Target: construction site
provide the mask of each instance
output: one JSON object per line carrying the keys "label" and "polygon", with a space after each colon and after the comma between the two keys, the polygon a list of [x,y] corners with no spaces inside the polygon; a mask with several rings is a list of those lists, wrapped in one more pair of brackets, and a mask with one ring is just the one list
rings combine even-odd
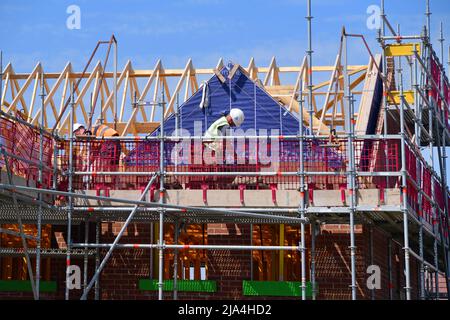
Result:
{"label": "construction site", "polygon": [[[118,66],[119,40],[114,35],[92,44],[92,55],[84,57],[85,67],[76,71],[69,61],[61,72],[47,72],[39,61],[29,73],[16,73],[12,64],[1,60],[0,95],[0,299],[71,300],[151,299],[168,300],[186,299],[411,300],[441,300],[449,298],[449,215],[450,197],[447,181],[447,148],[450,144],[450,83],[446,74],[446,52],[442,27],[431,35],[439,39],[440,47],[434,49],[429,31],[431,16],[429,1],[423,1],[425,24],[414,34],[403,34],[389,17],[381,0],[381,26],[377,34],[378,48],[370,48],[364,36],[344,27],[335,32],[341,43],[332,54],[334,65],[314,64],[314,0],[305,1],[306,53],[299,52],[300,65],[282,66],[274,56],[269,65],[258,65],[253,57],[246,61],[218,61],[215,66],[198,68],[190,58],[180,70],[165,65],[163,57],[150,69],[134,69],[132,60]],[[349,57],[350,46],[364,48],[367,64],[354,64]],[[218,120],[230,126],[226,132],[215,135]]]}

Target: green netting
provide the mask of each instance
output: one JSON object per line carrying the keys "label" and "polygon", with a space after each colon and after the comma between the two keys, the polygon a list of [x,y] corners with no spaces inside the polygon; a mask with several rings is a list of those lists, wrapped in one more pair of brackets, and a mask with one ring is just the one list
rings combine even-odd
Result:
{"label": "green netting", "polygon": [[[301,282],[281,281],[246,281],[244,280],[242,285],[243,295],[248,296],[296,296],[301,297],[301,292],[300,288]],[[306,282],[306,296],[311,297],[312,295],[312,286],[310,282]],[[317,284],[316,289],[317,291]]]}
{"label": "green netting", "polygon": [[[9,291],[14,292],[32,292],[32,288],[30,280],[0,280],[0,291],[7,292]],[[57,286],[56,281],[40,281],[40,287],[39,292],[56,292]]]}
{"label": "green netting", "polygon": [[[177,280],[177,291],[194,292],[217,292],[216,282],[208,280]],[[139,279],[139,289],[141,290],[154,291],[158,290],[158,280],[148,279]],[[163,287],[163,291],[173,291],[173,280],[164,280]]]}

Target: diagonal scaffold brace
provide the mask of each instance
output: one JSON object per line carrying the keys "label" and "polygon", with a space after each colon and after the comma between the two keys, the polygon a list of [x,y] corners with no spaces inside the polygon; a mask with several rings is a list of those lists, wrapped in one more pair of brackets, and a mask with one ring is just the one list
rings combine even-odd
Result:
{"label": "diagonal scaffold brace", "polygon": [[[31,262],[28,251],[27,237],[25,234],[21,216],[20,211],[18,207],[18,203],[16,195],[14,190],[11,190],[12,197],[14,205],[16,209],[17,220],[19,227],[19,235],[21,238],[22,245],[24,250],[24,255],[26,260],[27,268],[29,275],[32,290],[34,299],[38,301],[39,295],[36,288],[34,279],[34,275]],[[1,153],[4,159],[7,172],[8,182],[9,184],[13,184],[13,181],[11,169],[5,149],[1,145]]]}
{"label": "diagonal scaffold brace", "polygon": [[[117,245],[126,229],[133,218],[139,206],[136,204],[123,225],[115,239],[112,245],[109,249],[89,283],[85,288],[80,300],[86,300],[90,290],[91,290],[101,273],[112,254],[112,253]],[[139,201],[143,201],[151,186],[159,175],[155,174],[149,181],[146,187],[141,194]]]}

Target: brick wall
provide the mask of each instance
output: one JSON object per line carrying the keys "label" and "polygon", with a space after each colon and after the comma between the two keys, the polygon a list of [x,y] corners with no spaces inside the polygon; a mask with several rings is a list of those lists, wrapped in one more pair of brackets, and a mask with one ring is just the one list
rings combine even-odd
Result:
{"label": "brick wall", "polygon": [[[102,299],[157,299],[157,292],[145,291],[139,291],[138,284],[139,279],[149,278],[150,272],[150,251],[141,249],[115,251],[101,277],[101,293]],[[209,252],[207,261],[209,280],[217,281],[217,293],[213,294],[181,292],[177,293],[180,299],[205,299],[209,298],[218,299],[241,299],[242,281],[250,278],[250,253],[245,251],[216,250]],[[250,227],[246,225],[224,224],[208,224],[207,231],[209,245],[220,244],[246,245],[250,244]],[[150,243],[150,226],[146,224],[135,224],[129,228],[123,237],[121,243]],[[120,227],[120,224],[109,224],[102,227],[102,242],[111,242]],[[173,297],[173,292],[165,292],[164,296],[169,299]],[[155,252],[155,259],[157,259],[157,252]]]}
{"label": "brick wall", "polygon": [[[350,240],[348,232],[348,226],[342,225],[326,225],[321,227],[320,234],[316,236],[316,280],[319,290],[318,299],[351,299],[351,292],[349,286],[351,282],[350,270],[351,266],[350,261]],[[361,229],[357,227],[355,238],[357,249],[356,261],[357,273],[358,298],[364,297],[362,280],[361,276],[363,272],[363,261],[364,257],[362,254],[363,238]]]}
{"label": "brick wall", "polygon": [[[52,257],[50,260],[50,276],[49,281],[56,281],[57,286],[55,292],[48,293],[44,292],[40,292],[40,299],[45,300],[53,300],[57,299],[61,300],[65,298],[65,288],[66,266],[66,256],[62,257]],[[56,225],[52,227],[52,247],[56,248],[60,247],[65,248],[65,243],[67,226]],[[0,299],[33,299],[33,296],[32,292],[0,292]],[[84,227],[80,228],[80,226],[73,226],[72,230],[74,242],[84,238],[84,235],[81,233]],[[81,277],[83,277],[83,258],[71,258],[71,264],[80,266],[81,272]],[[70,299],[80,299],[83,290],[74,289],[70,291]],[[88,266],[88,272],[89,278],[92,277],[94,270],[94,260],[90,259]],[[32,258],[33,271],[35,275],[35,258]],[[42,262],[43,264],[48,259],[43,257]],[[42,278],[45,276],[41,274],[41,280],[48,280]],[[89,298],[93,298],[93,291],[89,297]],[[81,281],[81,286],[83,283],[83,278]],[[94,231],[92,227],[90,232]]]}
{"label": "brick wall", "polygon": [[[348,225],[327,225],[321,227],[320,233],[316,238],[316,279],[319,289],[318,299],[351,299],[351,291],[349,286],[351,282],[350,269],[350,238]],[[140,292],[137,287],[137,279],[148,277],[149,272],[148,267],[150,258],[148,250],[122,250],[116,252],[105,270],[101,279],[102,297],[106,299],[143,298],[157,298],[157,292]],[[179,292],[179,298],[200,299],[212,298],[217,299],[246,299],[241,296],[242,286],[242,280],[250,280],[250,261],[251,257],[248,251],[208,250],[208,279],[217,281],[218,292],[213,294]],[[373,264],[380,265],[381,277],[381,289],[372,291],[375,299],[389,299],[389,287],[392,284],[393,298],[403,298],[404,277],[402,276],[404,265],[403,251],[399,245],[392,241],[392,282],[389,284],[388,261],[388,251],[389,235],[376,228],[372,228],[373,254]],[[357,225],[355,237],[356,245],[357,293],[358,299],[372,299],[372,293],[366,286],[367,275],[366,270],[371,263],[370,238],[370,227]],[[246,245],[250,244],[250,226],[246,225],[224,224],[208,224],[207,231],[209,244],[225,244]],[[130,230],[121,243],[126,243],[132,240],[132,243],[148,242],[149,236],[149,229],[145,230],[145,225],[138,225],[131,231],[133,235],[130,239]],[[413,298],[417,298],[417,262],[412,258],[411,263],[411,278]],[[307,227],[306,237],[307,255],[309,264],[311,238]],[[170,299],[173,293],[169,292],[164,295]],[[306,276],[310,277],[309,268]]]}
{"label": "brick wall", "polygon": [[[100,280],[101,294],[101,299],[137,299],[145,297],[138,287],[138,279],[144,278],[148,278],[150,273],[150,251],[142,249],[118,249],[113,252],[108,263],[102,272]],[[150,243],[150,224],[143,224],[131,223],[122,237],[121,243]],[[122,226],[122,223],[103,223],[101,233],[101,243],[108,243],[112,242]],[[106,253],[105,249],[102,253]]]}
{"label": "brick wall", "polygon": [[[250,279],[250,275],[251,255],[249,251],[212,250],[208,255],[209,280],[213,280],[217,281],[217,293],[213,295],[215,299],[223,298],[228,299],[242,299],[242,280],[246,280]],[[208,243],[211,245],[225,244],[230,245],[250,245],[251,241],[250,236],[250,225],[222,224],[208,224]]]}
{"label": "brick wall", "polygon": [[[392,288],[392,299],[404,299],[404,293],[405,279],[403,274],[404,266],[404,255],[401,245],[390,240],[390,235],[375,227],[358,225],[355,229],[356,257],[356,275],[357,299],[390,299],[390,288]],[[350,238],[348,225],[326,225],[321,228],[321,233],[316,239],[317,246],[316,255],[316,277],[319,288],[318,299],[351,299],[351,291],[349,286],[351,282],[350,267]],[[381,288],[372,291],[368,289],[366,284],[368,276],[367,267],[372,264],[380,266]],[[418,261],[410,256],[411,283],[412,289],[411,294],[413,299],[418,299]],[[388,262],[388,251],[389,241],[392,247],[392,258],[391,282],[389,281]],[[372,236],[373,251],[372,253],[370,244]]]}
{"label": "brick wall", "polygon": [[[392,279],[389,283],[388,264],[388,253],[389,235],[376,228],[372,228],[373,256],[371,258],[370,241],[371,237],[370,226],[357,225],[355,239],[356,243],[357,291],[358,299],[371,299],[373,293],[366,288],[366,268],[372,261],[381,268],[381,290],[374,290],[374,299],[389,299],[389,287],[392,287],[392,295],[394,299],[404,298],[404,258],[401,246],[392,241]],[[351,299],[350,282],[350,238],[348,225],[326,225],[321,227],[320,233],[316,238],[316,279],[319,290],[318,299]],[[139,291],[138,280],[150,277],[150,251],[141,249],[116,249],[100,277],[101,299],[157,299],[157,292]],[[217,292],[213,294],[201,293],[179,292],[177,296],[181,299],[246,299],[251,297],[242,297],[242,280],[250,280],[250,262],[251,256],[249,251],[216,250],[207,252],[208,279],[217,281]],[[208,244],[250,245],[250,226],[231,224],[208,224],[207,229]],[[52,258],[51,280],[57,281],[57,292],[50,294],[42,293],[42,299],[64,299],[65,258]],[[120,243],[150,243],[150,224],[131,223]],[[121,227],[122,223],[103,223],[101,243],[111,243]],[[418,298],[418,262],[411,258],[411,269],[412,298]],[[20,293],[0,292],[0,299],[15,298],[32,298],[32,293]],[[310,276],[309,269],[311,242],[310,232],[307,227],[306,240],[308,262],[307,271],[308,281]],[[73,290],[70,297],[77,300],[81,295],[81,290]],[[94,260],[90,259],[89,277],[92,277]],[[72,263],[82,267],[82,259],[72,259]],[[164,292],[164,298],[172,299],[173,292]],[[84,236],[75,228],[73,233],[76,238]],[[65,228],[61,227],[62,236],[66,237]],[[157,260],[157,251],[155,250],[153,259]],[[57,240],[62,243],[61,234]],[[266,297],[272,301],[275,297]],[[155,272],[158,264],[154,264]]]}

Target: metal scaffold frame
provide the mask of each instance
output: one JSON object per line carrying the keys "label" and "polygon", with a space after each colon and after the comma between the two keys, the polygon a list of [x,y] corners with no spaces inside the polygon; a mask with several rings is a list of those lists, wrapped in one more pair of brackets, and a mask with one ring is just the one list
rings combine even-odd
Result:
{"label": "metal scaffold frame", "polygon": [[[435,278],[434,283],[435,298],[439,299],[438,274],[438,245],[440,241],[445,268],[444,272],[448,293],[449,287],[449,269],[448,264],[449,244],[448,231],[446,236],[442,225],[448,225],[448,189],[446,185],[446,142],[450,135],[448,117],[449,104],[444,89],[445,68],[442,66],[440,70],[440,84],[435,82],[432,72],[431,62],[434,52],[431,44],[430,27],[430,9],[429,0],[426,0],[426,24],[421,35],[401,35],[399,25],[396,32],[384,12],[384,1],[381,0],[381,13],[382,25],[378,39],[382,47],[385,56],[389,46],[411,46],[409,54],[401,53],[392,54],[398,65],[396,72],[399,89],[397,93],[400,107],[400,133],[403,139],[419,150],[423,144],[422,139],[427,141],[426,145],[430,156],[430,169],[437,180],[441,183],[444,201],[444,208],[440,208],[436,202],[432,200],[432,214],[436,222],[433,227],[434,236],[434,264],[433,268]],[[419,295],[421,299],[425,299],[427,295],[426,291],[425,272],[429,270],[431,265],[424,260],[424,248],[423,239],[424,225],[422,212],[424,199],[428,201],[428,197],[420,186],[421,181],[412,176],[406,169],[405,144],[402,143],[402,185],[403,195],[407,193],[407,182],[413,180],[413,184],[418,187],[416,191],[420,194],[418,198],[418,216],[419,232],[418,236],[419,244],[419,256],[411,250],[409,244],[406,196],[402,198],[402,209],[404,213],[404,241],[403,245],[405,265],[405,283],[406,299],[411,299],[410,254],[420,261],[419,282]],[[413,94],[413,100],[408,99],[404,87],[402,62],[404,59],[410,68],[410,82]],[[412,133],[408,130],[405,116],[407,112],[415,128]],[[434,147],[437,147],[440,176],[435,171],[435,164]],[[441,23],[440,39],[441,47],[441,61],[444,61],[443,36]],[[393,36],[385,36],[386,25]],[[431,194],[435,194],[435,184],[431,182]],[[432,98],[432,90],[436,90],[438,99]],[[422,121],[424,114],[428,116],[428,123]],[[416,160],[416,167],[420,170],[420,162]],[[403,40],[416,42],[402,44]],[[441,133],[444,138],[441,145]],[[441,98],[441,104],[437,103]],[[413,110],[411,104],[415,105]],[[384,61],[386,66],[386,57]]]}
{"label": "metal scaffold frame", "polygon": [[[41,255],[66,255],[66,283],[64,295],[67,301],[71,298],[69,285],[72,255],[83,258],[83,292],[80,299],[86,300],[94,288],[94,299],[100,299],[100,276],[115,249],[146,249],[158,252],[158,300],[164,300],[164,250],[174,250],[173,298],[178,299],[178,251],[183,250],[245,250],[249,252],[263,250],[280,251],[297,251],[300,256],[300,291],[302,300],[307,300],[307,266],[306,225],[310,226],[310,279],[313,299],[317,299],[316,266],[316,237],[322,223],[349,223],[350,281],[349,285],[352,301],[358,298],[355,225],[359,220],[370,225],[370,258],[373,263],[373,226],[376,220],[369,214],[376,209],[361,206],[357,197],[360,178],[398,178],[402,203],[392,208],[383,205],[381,210],[401,212],[402,227],[398,226],[390,215],[386,215],[387,222],[402,233],[404,260],[404,295],[407,300],[412,299],[411,271],[412,256],[419,262],[419,298],[439,298],[439,274],[445,274],[448,293],[449,256],[448,215],[448,191],[446,177],[446,150],[450,136],[448,117],[449,106],[445,90],[444,68],[435,55],[430,42],[430,8],[427,0],[427,25],[421,35],[405,36],[393,29],[385,14],[384,1],[381,1],[381,28],[378,37],[383,53],[379,64],[362,35],[348,33],[343,29],[335,66],[326,70],[333,71],[330,81],[313,86],[313,72],[322,68],[313,66],[311,0],[307,1],[308,48],[301,67],[290,69],[286,72],[298,72],[296,84],[290,89],[287,101],[280,85],[279,74],[281,69],[273,58],[263,81],[267,91],[287,106],[289,111],[298,113],[299,135],[283,136],[282,140],[298,142],[298,171],[220,171],[210,172],[172,171],[166,167],[165,144],[185,138],[178,135],[178,97],[182,84],[186,85],[184,101],[188,100],[189,86],[193,92],[198,89],[196,74],[214,74],[224,64],[220,60],[216,69],[194,69],[190,59],[184,70],[165,70],[159,60],[153,70],[133,71],[130,61],[119,75],[117,68],[117,41],[113,35],[109,41],[99,41],[82,74],[74,75],[69,63],[61,74],[45,74],[40,63],[30,75],[17,75],[9,64],[0,76],[7,75],[5,89],[0,81],[1,108],[0,116],[34,129],[40,137],[38,163],[12,155],[2,144],[1,151],[7,172],[8,183],[0,183],[0,190],[9,194],[15,209],[20,233],[0,228],[0,232],[21,237],[34,299],[40,299]],[[237,176],[292,177],[298,178],[299,203],[297,208],[222,208],[167,204],[165,178],[188,176]],[[98,96],[106,98],[99,112],[99,122],[108,124],[106,114],[111,109],[114,126],[121,136],[106,138],[90,137],[84,141],[153,141],[159,144],[158,168],[153,171],[121,171],[93,170],[88,166],[80,171],[74,165],[74,144],[84,140],[72,134],[79,106],[90,129]],[[257,221],[269,221],[279,224],[300,225],[299,244],[294,246],[278,245],[217,245],[179,244],[178,234],[183,215],[174,217],[175,213],[192,214],[199,221],[209,221],[203,213],[225,220],[246,222],[252,226]],[[362,39],[370,57],[370,66],[378,72],[385,90],[381,104],[382,129],[372,134],[358,132],[359,115],[355,113],[355,96],[361,94],[354,88],[368,76],[369,66],[350,66],[348,62],[348,40]],[[80,193],[74,187],[74,178],[80,176],[88,180],[95,176],[140,176],[149,180],[137,200]],[[313,171],[305,168],[305,143],[332,140],[345,141],[345,169],[338,171]],[[360,150],[356,150],[355,143],[360,140],[385,146],[383,151],[387,159],[387,140],[400,144],[400,169],[394,171],[384,170],[360,170],[357,161]],[[345,177],[349,203],[343,192],[345,206],[329,208],[316,207],[311,204],[312,190],[308,184],[308,178],[317,177]],[[61,210],[67,217],[67,250],[53,251],[41,247],[44,210]],[[150,243],[132,244],[119,243],[129,225],[141,213],[152,216],[151,224],[157,223],[159,239]],[[9,163],[13,158],[38,167],[37,186],[16,185]],[[41,109],[33,114],[34,101],[21,119],[18,107],[29,84],[40,75]],[[127,217],[112,243],[100,243],[101,222],[123,217]],[[19,206],[21,202],[34,206],[36,213],[37,237],[25,233]],[[71,233],[78,212],[96,213],[90,218],[84,217],[84,242],[74,244]],[[101,43],[109,44],[104,67],[99,62],[91,73],[86,71]],[[68,166],[65,171],[58,167],[58,145],[59,141],[69,142]],[[123,121],[127,82],[134,91],[133,110],[128,120]],[[44,135],[50,135],[53,142],[53,167],[44,164]],[[163,123],[172,112],[176,115],[176,136],[166,136]],[[107,201],[129,206],[100,205],[96,207],[77,204],[76,199]],[[95,84],[88,117],[82,102],[92,80]],[[55,112],[53,96],[65,79],[60,113]],[[168,223],[174,223],[174,244],[165,244],[164,225]],[[68,197],[67,205],[48,205],[43,195]],[[318,111],[315,98],[322,87],[328,87],[323,108]],[[254,81],[263,68],[257,68],[252,58],[246,71]],[[170,92],[166,77],[172,73],[180,77],[175,90]],[[114,73],[106,72],[106,63],[114,43]],[[424,170],[430,175],[430,195],[424,190],[421,175]],[[388,258],[390,281],[392,277],[392,244],[397,240],[389,239]],[[68,177],[68,191],[58,190],[57,177]],[[411,90],[405,89],[404,60],[409,67]],[[117,91],[122,82],[125,86],[121,107],[117,109]],[[45,170],[52,170],[52,186],[43,187]],[[56,123],[50,126],[45,109],[50,103]],[[440,69],[440,84],[434,81],[432,67],[435,61]],[[139,91],[135,77],[149,77],[143,91]],[[95,221],[95,243],[90,242],[89,221]],[[18,91],[10,103],[5,97],[8,86]],[[433,220],[430,228],[423,216],[428,204]],[[158,201],[148,201],[148,194],[152,188],[159,191]],[[89,279],[89,256],[95,257],[94,275]],[[154,81],[155,85],[152,102],[143,102]],[[386,54],[393,47],[411,49],[406,53]],[[440,39],[441,47],[440,62],[444,60],[444,39],[441,25]],[[399,121],[398,132],[388,127],[389,118]],[[160,135],[141,137],[137,134],[158,129]],[[417,196],[417,209],[408,202],[414,189]],[[428,149],[431,164],[425,161],[421,151],[424,146]],[[223,139],[251,139],[259,136],[227,136]],[[333,132],[335,122],[343,124],[343,132]],[[36,249],[30,250],[26,240],[37,240]],[[442,251],[444,272],[440,271],[439,247]],[[31,266],[30,252],[36,255],[35,271]],[[58,78],[52,90],[46,81],[51,78]],[[432,249],[434,263],[426,261],[426,255]],[[388,70],[388,58],[398,66],[393,70]],[[397,82],[398,90],[392,90],[390,75]],[[109,92],[107,78],[113,78],[113,91]],[[144,106],[151,106],[151,118],[147,118]],[[19,90],[18,79],[26,79],[26,84]],[[404,40],[417,41],[419,45],[403,44]],[[434,197],[439,191],[442,195],[444,204]],[[154,121],[157,108],[161,111],[159,121]],[[135,121],[138,111],[145,121]],[[88,82],[79,90],[79,86],[86,77]],[[408,152],[416,162],[411,166]],[[413,244],[418,243],[418,253],[414,252]],[[106,219],[101,214],[107,211],[111,214]],[[342,111],[339,116],[336,111],[339,103]],[[417,228],[417,239],[410,239]],[[433,248],[426,245],[426,240],[432,241]],[[350,80],[353,75],[359,75],[356,81]],[[28,191],[37,197],[24,196]],[[68,140],[58,136],[67,133]],[[436,162],[434,148],[437,148],[438,158]],[[202,141],[204,137],[188,137]],[[107,251],[102,258],[100,249]],[[393,34],[387,37],[386,28]],[[67,88],[71,95],[66,99]],[[408,98],[411,91],[414,100]]]}

